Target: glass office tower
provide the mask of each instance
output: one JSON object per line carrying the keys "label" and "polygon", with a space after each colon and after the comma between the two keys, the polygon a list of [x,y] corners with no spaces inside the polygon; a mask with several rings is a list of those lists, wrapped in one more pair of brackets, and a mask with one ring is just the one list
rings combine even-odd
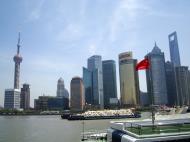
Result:
{"label": "glass office tower", "polygon": [[148,54],[147,54],[146,58],[149,58],[150,64],[150,69],[146,70],[147,84],[147,86],[148,94],[152,95],[149,97],[153,97],[153,103],[156,105],[163,105],[168,104],[167,91],[166,82],[165,65],[165,59],[163,51],[162,53],[161,51],[155,43],[155,45],[152,51]]}
{"label": "glass office tower", "polygon": [[103,81],[102,64],[102,60],[101,56],[97,55],[95,55],[88,58],[88,68],[83,68],[83,77],[85,89],[85,96],[87,97],[86,99],[89,103],[90,101],[92,105],[97,106],[98,106],[102,109],[104,108],[104,104],[103,89]]}
{"label": "glass office tower", "polygon": [[180,57],[178,45],[177,34],[178,33],[174,32],[172,33],[168,36],[169,40],[170,55],[171,61],[174,65],[175,66],[180,66],[181,65],[180,61]]}
{"label": "glass office tower", "polygon": [[111,107],[111,103],[110,101],[113,97],[113,99],[117,99],[117,92],[116,75],[116,65],[114,60],[106,60],[102,62],[103,68],[103,80],[104,96],[104,106],[105,108],[109,108]]}
{"label": "glass office tower", "polygon": [[177,104],[177,95],[176,91],[177,93],[176,87],[176,83],[175,72],[174,68],[175,70],[173,63],[172,63],[168,61],[165,63],[166,77],[167,92],[168,94],[168,104],[169,106],[173,106]]}
{"label": "glass office tower", "polygon": [[92,88],[93,90],[92,85],[92,72],[87,69],[88,68],[83,67],[83,81],[85,89],[85,102],[88,104],[93,104],[93,97]]}
{"label": "glass office tower", "polygon": [[179,67],[175,67],[175,75],[176,79],[177,95],[177,105],[180,106],[186,105],[190,105],[190,98],[189,94],[190,96],[189,83],[190,85],[189,78],[189,74],[188,67],[186,66],[177,66]]}

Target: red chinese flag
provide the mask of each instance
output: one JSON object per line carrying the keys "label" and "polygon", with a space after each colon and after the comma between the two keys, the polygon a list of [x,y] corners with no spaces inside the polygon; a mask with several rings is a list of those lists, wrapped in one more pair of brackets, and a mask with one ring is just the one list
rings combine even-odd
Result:
{"label": "red chinese flag", "polygon": [[149,60],[150,59],[146,58],[145,59],[139,62],[136,66],[136,71],[141,70],[148,69],[150,65]]}

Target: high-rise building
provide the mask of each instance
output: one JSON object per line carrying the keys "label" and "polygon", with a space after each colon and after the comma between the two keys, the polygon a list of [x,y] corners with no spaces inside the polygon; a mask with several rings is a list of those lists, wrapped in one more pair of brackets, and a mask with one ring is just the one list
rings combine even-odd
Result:
{"label": "high-rise building", "polygon": [[181,65],[180,61],[180,57],[178,45],[177,34],[178,33],[174,32],[172,33],[168,36],[169,40],[170,55],[171,61],[174,65],[175,66],[180,66]]}
{"label": "high-rise building", "polygon": [[147,85],[148,94],[150,94],[152,99],[151,98],[151,102],[152,104],[152,100],[155,105],[164,105],[168,104],[167,91],[166,82],[165,65],[165,59],[164,54],[156,44],[155,42],[155,45],[152,51],[146,55],[146,58],[148,58],[150,63],[150,67],[147,71],[146,69]]}
{"label": "high-rise building", "polygon": [[92,90],[93,92],[92,79],[92,72],[87,69],[88,68],[83,67],[83,81],[85,89],[85,102],[88,104],[93,104],[93,93]]}
{"label": "high-rise building", "polygon": [[19,86],[20,70],[20,63],[22,62],[22,58],[20,54],[20,32],[19,34],[17,46],[17,53],[14,57],[13,59],[15,63],[14,79],[14,89],[6,89],[5,92],[4,103],[4,107],[8,109],[19,109],[20,107],[20,93]]}
{"label": "high-rise building", "polygon": [[25,110],[31,109],[30,108],[30,88],[29,84],[25,84],[27,83],[23,84],[23,87],[21,88],[20,101],[20,108],[24,109]]}
{"label": "high-rise building", "polygon": [[111,107],[111,103],[110,100],[114,98],[116,99],[117,97],[117,93],[116,76],[116,66],[115,61],[111,60],[106,60],[102,62],[103,70],[103,80],[104,96],[104,106],[105,108],[109,108]]}
{"label": "high-rise building", "polygon": [[120,84],[121,100],[121,104],[123,107],[127,106],[135,106],[139,105],[139,92],[140,94],[139,88],[139,84],[138,73],[135,68],[137,63],[137,60],[132,58],[132,52],[126,52],[119,54],[119,66]]}
{"label": "high-rise building", "polygon": [[140,105],[143,106],[149,106],[150,104],[150,95],[146,92],[144,92],[140,91]]}
{"label": "high-rise building", "polygon": [[57,83],[57,97],[63,97],[64,95],[64,91],[65,87],[64,84],[64,80],[61,78],[60,77]]}
{"label": "high-rise building", "polygon": [[84,87],[82,79],[79,77],[74,77],[73,79],[72,77],[71,84],[71,99],[70,104],[71,110],[78,111],[82,111],[84,108],[85,103],[84,92]]}
{"label": "high-rise building", "polygon": [[4,106],[5,109],[20,109],[20,90],[18,89],[6,89],[5,91]]}
{"label": "high-rise building", "polygon": [[69,98],[69,94],[66,88],[65,89],[64,80],[61,78],[59,78],[57,85],[57,97],[62,97]]}
{"label": "high-rise building", "polygon": [[173,106],[176,105],[177,101],[176,103],[177,99],[177,94],[176,85],[175,72],[173,63],[172,63],[168,61],[165,63],[166,77],[166,84],[167,88],[168,100],[168,104],[169,106]]}
{"label": "high-rise building", "polygon": [[177,95],[177,105],[179,106],[188,105],[190,104],[190,100],[189,83],[190,85],[189,78],[189,74],[188,67],[186,66],[177,66],[179,67],[175,67],[175,75],[176,79]]}
{"label": "high-rise building", "polygon": [[189,98],[189,106],[190,104],[190,70],[188,70],[188,86]]}
{"label": "high-rise building", "polygon": [[[95,55],[88,58],[88,69],[84,68],[83,69],[83,76],[85,88],[85,96],[87,96],[87,100],[91,100],[93,106],[98,106],[102,109],[104,108],[104,104],[103,87],[103,80],[102,65],[102,61],[101,56],[97,55]],[[90,87],[91,89],[92,87],[92,93],[91,91]],[[91,84],[90,82],[91,80]]]}

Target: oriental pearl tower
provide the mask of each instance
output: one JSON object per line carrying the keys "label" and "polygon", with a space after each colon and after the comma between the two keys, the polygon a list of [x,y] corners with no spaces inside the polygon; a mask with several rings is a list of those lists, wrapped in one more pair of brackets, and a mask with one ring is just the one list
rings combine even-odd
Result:
{"label": "oriental pearl tower", "polygon": [[18,39],[17,50],[17,54],[13,57],[14,63],[15,61],[15,65],[14,80],[14,89],[19,89],[19,84],[20,70],[20,63],[22,62],[22,58],[20,54],[20,33],[19,31]]}

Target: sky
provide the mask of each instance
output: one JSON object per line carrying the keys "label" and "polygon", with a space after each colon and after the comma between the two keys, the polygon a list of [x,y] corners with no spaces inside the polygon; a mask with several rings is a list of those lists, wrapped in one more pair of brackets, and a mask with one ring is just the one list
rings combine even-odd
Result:
{"label": "sky", "polygon": [[[73,76],[78,76],[82,77],[82,66],[87,67],[87,58],[96,54],[101,55],[103,60],[112,59],[116,61],[117,73],[117,85],[118,97],[120,94],[119,83],[118,54],[122,52],[133,51],[133,58],[140,60],[143,59],[146,54],[152,50],[155,42],[158,46],[165,54],[165,59],[170,61],[168,34],[177,31],[179,47],[182,65],[190,66],[189,54],[190,52],[190,8],[189,10],[190,1],[186,0],[52,0],[1,0],[0,3],[0,105],[3,106],[4,102],[4,91],[8,88],[13,88],[14,72],[14,66],[13,57],[16,53],[18,36],[18,32],[21,32],[21,54],[23,58],[21,65],[20,87],[24,83],[29,83],[31,88],[31,106],[33,106],[34,99],[43,94],[55,96],[56,92],[57,80],[61,77],[63,78],[67,89],[70,90],[70,82]],[[146,91],[145,71],[139,72],[140,84],[141,91]]]}

